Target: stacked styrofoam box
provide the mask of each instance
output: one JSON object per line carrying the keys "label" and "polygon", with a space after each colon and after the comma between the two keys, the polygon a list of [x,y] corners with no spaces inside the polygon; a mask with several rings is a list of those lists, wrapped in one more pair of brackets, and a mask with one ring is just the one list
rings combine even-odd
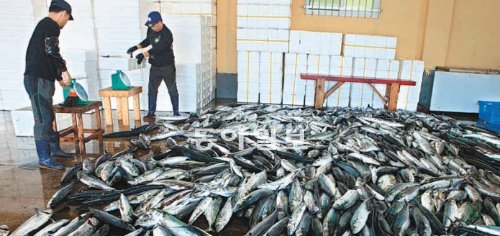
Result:
{"label": "stacked styrofoam box", "polygon": [[176,63],[201,63],[203,59],[210,60],[211,58],[204,54],[210,53],[210,28],[208,25],[208,18],[204,16],[193,16],[171,15],[164,15],[165,21],[168,23],[167,26],[171,31],[174,37],[173,46]]}
{"label": "stacked styrofoam box", "polygon": [[[330,70],[329,75],[334,76],[342,76],[347,77],[352,76],[353,72],[353,64],[354,60],[352,57],[336,56],[330,56]],[[349,105],[350,87],[350,83],[345,83],[331,95],[328,97],[326,102],[328,107],[346,107]],[[333,87],[336,82],[327,82],[327,88]]]}
{"label": "stacked styrofoam box", "polygon": [[291,6],[291,0],[259,1],[261,0],[239,0],[237,7],[238,22],[237,23],[237,50],[242,51],[282,52],[288,52],[288,47],[290,28]]}
{"label": "stacked styrofoam box", "polygon": [[[328,75],[330,72],[330,56],[326,55],[308,55],[307,68],[307,73],[309,74],[313,74]],[[315,89],[315,81],[311,80],[307,80],[306,83],[305,104],[306,106],[310,106],[314,105]]]}
{"label": "stacked styrofoam box", "polygon": [[282,89],[283,67],[283,53],[261,52],[260,55],[260,66],[259,73],[260,81],[259,86],[260,102],[263,103],[281,104],[282,96]]}
{"label": "stacked styrofoam box", "polygon": [[134,58],[127,57],[113,56],[114,57],[108,56],[104,56],[99,58],[99,63],[98,61],[99,69],[102,70],[123,70],[121,71],[132,70],[141,69],[145,67],[146,61],[145,59],[141,64],[137,64],[137,60]]}
{"label": "stacked styrofoam box", "polygon": [[412,111],[416,111],[420,95],[421,85],[424,72],[424,62],[415,60],[402,60],[401,65],[399,77],[402,80],[407,80],[416,81],[416,86],[401,86],[399,95],[398,96],[398,103],[397,108]]}
{"label": "stacked styrofoam box", "polygon": [[[215,98],[216,63],[216,47],[214,37],[214,29],[211,25],[211,17],[195,15],[191,16],[169,14],[164,16],[168,25],[174,36],[173,47],[177,66],[187,64],[192,66],[186,68],[196,68],[195,72],[199,74],[200,78],[199,85],[200,91],[198,101],[196,105],[196,109],[192,109],[191,105],[183,107],[187,111],[194,111],[205,106]],[[177,77],[180,78],[178,73]]]}
{"label": "stacked styrofoam box", "polygon": [[104,56],[109,55],[113,56],[124,55],[127,49],[133,45],[135,45],[142,40],[141,34],[141,30],[144,26],[145,19],[140,19],[140,1],[134,0],[122,0],[118,1],[112,0],[100,0],[98,1],[93,1],[94,7],[95,26],[97,34],[97,42],[99,55]]}
{"label": "stacked styrofoam box", "polygon": [[[34,136],[34,117],[33,112],[31,106],[27,106],[29,107],[25,107],[13,110],[10,112],[14,129],[16,136]],[[58,129],[59,131],[66,128],[70,126],[72,122],[71,115],[67,114],[57,113],[56,117]]]}
{"label": "stacked styrofoam box", "polygon": [[[379,79],[398,79],[399,75],[400,61],[396,60],[392,60],[379,59],[377,62],[376,78]],[[373,107],[376,108],[384,108],[384,102],[379,98],[375,96],[375,98],[373,102]],[[375,88],[384,96],[385,92],[387,85],[381,84],[374,84]]]}
{"label": "stacked styrofoam box", "polygon": [[306,81],[300,78],[300,74],[306,72],[307,68],[307,54],[285,53],[285,72],[283,88],[283,104],[294,105],[304,105],[304,101],[306,85]]}
{"label": "stacked styrofoam box", "polygon": [[[179,112],[194,112],[202,108],[203,101],[204,97],[202,95],[203,91],[202,82],[202,74],[201,72],[202,68],[202,64],[176,64],[176,82],[179,95]],[[163,81],[158,91],[157,110],[160,111],[172,111],[172,107],[169,94],[165,83]]]}
{"label": "stacked styrofoam box", "polygon": [[[362,83],[351,83],[350,106],[353,107],[363,107],[372,106],[374,98],[374,93],[372,89],[369,85]],[[375,78],[377,66],[377,60],[370,58],[354,58],[353,77],[371,78]]]}
{"label": "stacked styrofoam box", "polygon": [[216,0],[160,0],[161,9],[161,13],[164,14],[189,15],[210,16],[214,17],[209,19],[211,19],[211,26],[216,26]]}
{"label": "stacked styrofoam box", "polygon": [[237,13],[237,23],[238,27],[243,28],[262,28],[289,29],[291,24],[290,13],[290,0],[276,0],[272,1],[250,0],[238,0]]}
{"label": "stacked styrofoam box", "polygon": [[[95,1],[68,0],[74,10],[72,14],[76,20],[68,22],[64,28],[61,32],[60,39],[60,44],[61,50],[64,54],[68,49],[76,49],[97,50],[95,28],[94,21],[93,2]],[[65,58],[67,62],[71,62],[69,59]]]}
{"label": "stacked styrofoam box", "polygon": [[396,37],[375,36],[369,35],[345,34],[344,39],[343,52],[344,56],[348,56],[365,58],[384,59],[395,59],[397,41]]}
{"label": "stacked styrofoam box", "polygon": [[97,52],[94,50],[82,50],[68,49],[61,52],[62,55],[66,62],[68,70],[73,78],[97,78],[98,76]]}
{"label": "stacked styrofoam box", "polygon": [[342,33],[331,33],[321,32],[305,31],[291,30],[290,35],[289,48],[291,53],[304,53],[316,55],[341,55],[342,39]]}
{"label": "stacked styrofoam box", "polygon": [[288,52],[288,46],[289,30],[281,29],[261,29],[241,28],[237,28],[237,51],[253,51],[276,52]]}
{"label": "stacked styrofoam box", "polygon": [[260,67],[260,52],[238,51],[238,83],[237,102],[247,102],[254,103],[258,102],[259,98],[259,89]]}
{"label": "stacked styrofoam box", "polygon": [[32,33],[38,20],[34,13],[37,9],[33,5],[31,0],[21,0],[17,1],[1,1],[0,4],[1,9],[7,9],[2,12],[3,17],[0,23],[0,40],[4,46],[1,53],[7,56],[0,65],[0,71],[1,75],[0,82],[3,86],[0,86],[0,110],[11,110],[31,105],[30,104],[29,98],[24,88],[23,80],[23,76],[25,68],[25,63],[26,49]]}

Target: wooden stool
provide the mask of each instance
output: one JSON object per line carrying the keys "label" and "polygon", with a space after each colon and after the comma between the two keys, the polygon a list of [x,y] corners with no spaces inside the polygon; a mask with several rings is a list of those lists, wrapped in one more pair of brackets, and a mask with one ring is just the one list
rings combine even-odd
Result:
{"label": "wooden stool", "polygon": [[[72,116],[72,126],[60,131],[60,141],[65,142],[73,142],[78,143],[78,149],[80,153],[86,153],[85,144],[91,140],[96,139],[100,142],[100,147],[101,153],[103,150],[102,146],[103,144],[103,140],[102,136],[103,132],[101,120],[101,114],[99,109],[102,104],[100,101],[94,101],[90,104],[85,106],[81,106],[67,107],[59,105],[54,105],[54,113],[70,113]],[[96,117],[97,123],[97,129],[84,129],[83,124],[83,113],[95,110]],[[57,130],[57,122],[55,118],[53,124],[54,130]],[[65,137],[72,133],[74,137]],[[87,137],[85,137],[86,132],[87,133],[91,134]]]}
{"label": "wooden stool", "polygon": [[111,126],[113,125],[113,121],[111,107],[111,96],[116,98],[118,114],[118,120],[121,120],[125,126],[129,126],[129,105],[128,98],[133,96],[134,102],[134,120],[139,121],[141,120],[140,109],[140,105],[139,94],[142,93],[142,87],[138,86],[135,86],[128,90],[113,90],[111,87],[103,89],[99,91],[100,96],[104,98],[104,102],[105,118],[106,125]]}

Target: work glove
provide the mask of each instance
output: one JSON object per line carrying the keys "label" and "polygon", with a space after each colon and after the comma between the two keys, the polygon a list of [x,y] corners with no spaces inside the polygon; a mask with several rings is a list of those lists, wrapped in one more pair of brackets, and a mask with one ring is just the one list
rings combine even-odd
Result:
{"label": "work glove", "polygon": [[138,66],[139,65],[140,65],[144,59],[145,57],[143,53],[138,54],[136,57]]}
{"label": "work glove", "polygon": [[127,54],[132,55],[133,52],[139,49],[138,48],[137,46],[134,46],[132,47],[127,50]]}

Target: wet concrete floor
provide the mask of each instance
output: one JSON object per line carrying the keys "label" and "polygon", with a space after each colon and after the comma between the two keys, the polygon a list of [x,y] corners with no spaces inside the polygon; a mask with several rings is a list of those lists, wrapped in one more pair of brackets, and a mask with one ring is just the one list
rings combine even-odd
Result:
{"label": "wet concrete floor", "polygon": [[[59,183],[64,171],[47,170],[38,168],[36,151],[33,137],[16,137],[10,113],[6,111],[0,111],[0,225],[8,225],[11,232],[28,219],[35,213],[35,208],[44,209],[53,194],[61,187]],[[101,146],[96,140],[86,144],[87,153],[101,153],[100,146],[110,153],[115,153],[128,148],[129,144],[129,139],[105,139]],[[246,220],[242,219],[233,219],[220,235],[243,235],[248,230]],[[146,158],[157,154],[166,148],[166,142],[153,142],[151,151],[144,151],[133,154],[138,158]],[[129,127],[119,125],[116,119],[113,126],[105,127],[105,132],[124,130],[140,126],[145,122],[132,121]],[[84,154],[79,154],[72,158],[66,159],[56,158],[68,168],[80,162],[90,155]],[[54,214],[55,219],[76,217],[77,213],[66,207]],[[84,114],[84,122],[86,126],[95,127],[96,123],[92,115]],[[74,143],[60,143],[63,150],[74,153],[76,147]],[[205,219],[201,219],[195,224],[204,230],[208,227]],[[167,113],[160,113],[157,115],[167,115]],[[131,120],[133,120],[133,114],[130,114]],[[116,235],[121,234],[116,231]]]}

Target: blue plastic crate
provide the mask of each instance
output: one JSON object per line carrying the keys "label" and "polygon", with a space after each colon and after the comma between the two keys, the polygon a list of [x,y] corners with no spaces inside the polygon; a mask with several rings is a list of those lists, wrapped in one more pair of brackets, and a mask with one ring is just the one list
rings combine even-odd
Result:
{"label": "blue plastic crate", "polygon": [[492,124],[500,124],[500,102],[486,101],[479,101],[479,118],[485,122]]}
{"label": "blue plastic crate", "polygon": [[478,120],[477,125],[479,127],[490,131],[494,133],[498,136],[500,136],[500,124],[492,124],[487,122],[481,121],[483,120]]}

